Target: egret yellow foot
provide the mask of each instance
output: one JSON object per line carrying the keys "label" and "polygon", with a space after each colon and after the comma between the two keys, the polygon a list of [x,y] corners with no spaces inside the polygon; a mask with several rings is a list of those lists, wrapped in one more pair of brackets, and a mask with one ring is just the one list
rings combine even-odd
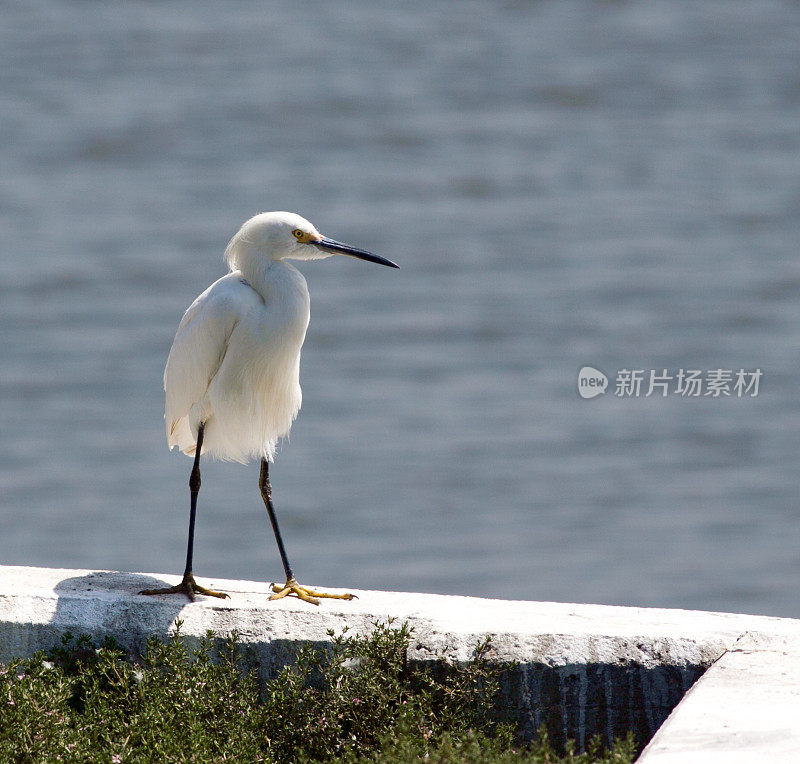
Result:
{"label": "egret yellow foot", "polygon": [[275,593],[270,596],[269,600],[274,600],[281,599],[292,594],[300,599],[315,605],[319,605],[319,598],[329,598],[349,600],[355,599],[357,596],[349,593],[341,594],[336,594],[316,591],[300,586],[294,578],[290,578],[283,586],[276,584],[272,584],[272,589]]}
{"label": "egret yellow foot", "polygon": [[145,595],[172,594],[182,593],[193,603],[196,599],[196,594],[200,594],[220,598],[229,598],[228,593],[214,591],[203,587],[196,583],[191,572],[183,576],[184,577],[181,583],[175,586],[166,588],[142,590],[138,594]]}

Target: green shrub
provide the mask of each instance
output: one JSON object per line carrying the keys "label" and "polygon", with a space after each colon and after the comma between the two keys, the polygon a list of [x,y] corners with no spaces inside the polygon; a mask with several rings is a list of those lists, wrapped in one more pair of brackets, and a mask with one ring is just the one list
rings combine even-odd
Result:
{"label": "green shrub", "polygon": [[495,706],[501,670],[485,660],[489,641],[477,646],[473,660],[465,665],[418,668],[405,660],[411,633],[406,625],[377,624],[369,636],[334,635],[330,649],[302,648],[294,665],[286,668],[261,691],[254,674],[243,670],[235,633],[217,650],[212,632],[192,651],[178,624],[166,643],[152,637],[143,656],[131,659],[110,640],[97,649],[88,638],[66,635],[61,647],[0,668],[0,761],[137,762],[420,762],[439,764],[462,762],[631,762],[635,750],[631,738],[604,752],[596,740],[588,753],[558,758],[543,735],[533,746],[516,746],[512,727],[496,722]]}

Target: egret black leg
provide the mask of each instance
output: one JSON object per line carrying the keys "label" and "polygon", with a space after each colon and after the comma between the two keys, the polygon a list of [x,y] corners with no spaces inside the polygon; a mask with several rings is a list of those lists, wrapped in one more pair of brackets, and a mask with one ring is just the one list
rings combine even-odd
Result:
{"label": "egret black leg", "polygon": [[199,464],[204,434],[205,424],[201,423],[198,428],[198,432],[195,456],[192,469],[189,480],[190,494],[190,515],[186,562],[184,574],[184,578],[192,575],[193,551],[197,501],[201,484],[201,477]]}
{"label": "egret black leg", "polygon": [[286,577],[286,583],[282,586],[275,584],[272,587],[274,594],[270,596],[270,600],[281,599],[292,594],[303,600],[319,606],[319,598],[327,598],[351,600],[356,596],[352,594],[334,594],[316,591],[300,586],[294,577],[288,560],[272,502],[272,492],[269,477],[269,466],[266,458],[262,458],[259,484],[261,495],[266,507],[277,544]]}
{"label": "egret black leg", "polygon": [[189,481],[190,493],[190,515],[186,562],[186,566],[181,584],[171,587],[160,589],[144,590],[138,593],[145,595],[183,593],[193,602],[196,598],[196,593],[222,598],[229,598],[226,593],[213,591],[200,586],[194,580],[192,570],[194,535],[197,503],[201,482],[201,477],[199,465],[204,435],[205,423],[199,423],[198,432],[194,462]]}
{"label": "egret black leg", "polygon": [[271,484],[269,480],[269,467],[267,459],[262,457],[259,485],[262,498],[266,507],[278,548],[287,581],[295,579],[289,564],[273,505]]}

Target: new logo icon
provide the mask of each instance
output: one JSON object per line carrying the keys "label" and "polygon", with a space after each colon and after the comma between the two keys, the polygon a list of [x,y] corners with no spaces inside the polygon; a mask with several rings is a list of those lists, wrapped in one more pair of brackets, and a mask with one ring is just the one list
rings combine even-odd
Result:
{"label": "new logo icon", "polygon": [[583,366],[578,373],[578,391],[581,397],[585,399],[590,399],[605,393],[608,383],[608,379],[603,372],[596,369],[590,366]]}

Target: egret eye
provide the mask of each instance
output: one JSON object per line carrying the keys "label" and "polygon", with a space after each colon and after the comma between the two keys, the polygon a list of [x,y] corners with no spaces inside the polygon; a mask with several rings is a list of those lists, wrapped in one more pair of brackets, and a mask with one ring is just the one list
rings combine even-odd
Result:
{"label": "egret eye", "polygon": [[304,232],[299,229],[294,229],[296,230],[291,231],[297,240],[301,241],[303,240],[305,236]]}

